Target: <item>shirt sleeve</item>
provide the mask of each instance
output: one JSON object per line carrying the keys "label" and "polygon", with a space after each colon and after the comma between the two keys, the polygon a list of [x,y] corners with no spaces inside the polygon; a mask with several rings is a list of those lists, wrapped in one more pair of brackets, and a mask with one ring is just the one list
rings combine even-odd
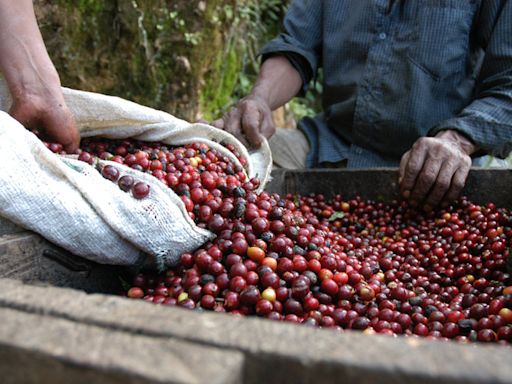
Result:
{"label": "shirt sleeve", "polygon": [[481,16],[477,27],[478,35],[485,53],[483,63],[477,81],[475,96],[472,102],[455,117],[442,122],[429,131],[429,135],[434,135],[440,131],[450,129],[459,131],[469,137],[481,150],[498,157],[505,158],[512,149],[512,12],[512,2],[507,0],[495,1],[485,2],[481,11]]}
{"label": "shirt sleeve", "polygon": [[283,54],[290,62],[299,73],[303,81],[304,88],[314,76],[316,77],[317,70],[321,64],[320,62],[322,42],[322,1],[314,0],[294,0],[291,4],[285,16],[283,24],[283,32],[277,37],[265,45],[259,52],[263,60],[271,56],[278,54]]}

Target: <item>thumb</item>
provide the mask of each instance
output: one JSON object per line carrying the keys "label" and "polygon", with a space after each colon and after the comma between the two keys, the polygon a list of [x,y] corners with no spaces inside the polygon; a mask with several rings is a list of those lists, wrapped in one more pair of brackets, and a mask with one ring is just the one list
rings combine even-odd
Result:
{"label": "thumb", "polygon": [[401,185],[404,177],[405,169],[406,166],[410,155],[410,151],[407,151],[402,157],[400,162],[399,171],[399,177],[398,181],[399,185]]}
{"label": "thumb", "polygon": [[220,129],[224,129],[224,120],[222,118],[218,118],[220,119],[215,120],[212,122],[210,124],[215,127]]}

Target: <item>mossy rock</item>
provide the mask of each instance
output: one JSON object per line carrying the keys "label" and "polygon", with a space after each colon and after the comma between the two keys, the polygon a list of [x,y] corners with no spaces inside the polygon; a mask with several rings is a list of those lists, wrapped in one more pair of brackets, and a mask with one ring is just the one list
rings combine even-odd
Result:
{"label": "mossy rock", "polygon": [[237,14],[240,7],[254,0],[183,0],[179,1],[147,0],[114,1],[100,0],[35,0],[34,4],[40,28],[49,52],[57,68],[64,86],[119,96],[149,106],[167,111],[179,117],[193,121],[201,117],[211,118],[229,102],[239,73],[242,69],[242,59],[244,26]]}

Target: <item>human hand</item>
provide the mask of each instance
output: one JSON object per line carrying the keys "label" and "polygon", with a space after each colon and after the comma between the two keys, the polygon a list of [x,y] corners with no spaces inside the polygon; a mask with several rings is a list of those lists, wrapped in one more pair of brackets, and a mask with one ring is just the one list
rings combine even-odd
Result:
{"label": "human hand", "polygon": [[11,116],[17,120],[28,129],[36,129],[41,133],[41,137],[45,140],[57,142],[63,145],[65,151],[69,153],[75,152],[79,146],[80,138],[73,115],[67,106],[61,93],[60,89],[53,95],[45,95],[33,94],[21,96],[15,98],[9,112]]}
{"label": "human hand", "polygon": [[0,8],[0,69],[7,83],[13,102],[9,113],[27,128],[40,130],[43,139],[60,142],[66,151],[72,153],[79,147],[79,134],[72,114],[65,103],[61,88],[58,74],[49,56],[37,24],[31,0],[19,0],[14,2],[1,1]]}
{"label": "human hand", "polygon": [[435,137],[423,137],[417,140],[409,151],[404,154],[401,160],[399,174],[400,189],[402,196],[414,204],[423,204],[424,209],[428,211],[441,202],[450,202],[459,196],[463,188],[471,166],[471,155],[476,149],[475,145],[463,135],[453,130],[440,131]]}
{"label": "human hand", "polygon": [[237,137],[244,145],[259,148],[263,142],[263,138],[270,138],[275,132],[275,127],[272,118],[271,109],[264,99],[258,96],[250,95],[242,99],[242,100],[221,118],[212,122],[212,125],[218,128],[223,129]]}

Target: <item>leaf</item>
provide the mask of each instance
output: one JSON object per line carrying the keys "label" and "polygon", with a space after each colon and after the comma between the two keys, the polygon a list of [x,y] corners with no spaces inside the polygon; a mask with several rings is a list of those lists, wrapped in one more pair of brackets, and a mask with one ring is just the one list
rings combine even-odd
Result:
{"label": "leaf", "polygon": [[66,163],[68,162],[64,163],[70,168],[77,172],[82,172],[82,168],[80,168],[70,163]]}
{"label": "leaf", "polygon": [[341,219],[345,217],[345,213],[342,211],[338,211],[336,212],[335,212],[330,216],[328,220],[330,221],[334,221],[338,219]]}
{"label": "leaf", "polygon": [[120,276],[118,274],[118,278],[124,291],[127,292],[131,287],[131,285],[124,279]]}
{"label": "leaf", "polygon": [[70,168],[75,171],[81,173],[83,169],[80,167],[67,161],[65,158],[61,158],[62,162]]}

